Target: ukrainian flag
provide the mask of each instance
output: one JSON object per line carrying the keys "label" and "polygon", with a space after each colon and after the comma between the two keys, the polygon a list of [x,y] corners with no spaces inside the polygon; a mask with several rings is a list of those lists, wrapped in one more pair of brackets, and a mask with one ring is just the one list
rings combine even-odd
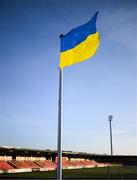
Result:
{"label": "ukrainian flag", "polygon": [[96,25],[97,16],[98,12],[96,12],[90,21],[85,24],[75,28],[65,35],[62,35],[61,38],[61,44],[60,63],[60,67],[61,69],[65,67],[85,60],[93,56],[96,52],[100,42],[99,33],[97,32]]}

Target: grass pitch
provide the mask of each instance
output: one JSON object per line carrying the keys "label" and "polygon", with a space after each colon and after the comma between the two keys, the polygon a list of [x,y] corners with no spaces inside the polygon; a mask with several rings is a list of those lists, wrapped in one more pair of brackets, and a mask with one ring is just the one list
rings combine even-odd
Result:
{"label": "grass pitch", "polygon": [[[63,170],[63,179],[71,179],[69,180],[76,179],[108,179],[108,169],[107,167],[104,167],[100,168],[93,168],[83,169],[79,169]],[[0,174],[0,179],[56,179],[56,171],[50,171],[46,172],[37,172],[25,173],[7,174]],[[121,167],[123,168],[116,166],[118,167],[110,167],[109,172],[110,172],[109,177],[109,179],[137,179],[137,167]]]}

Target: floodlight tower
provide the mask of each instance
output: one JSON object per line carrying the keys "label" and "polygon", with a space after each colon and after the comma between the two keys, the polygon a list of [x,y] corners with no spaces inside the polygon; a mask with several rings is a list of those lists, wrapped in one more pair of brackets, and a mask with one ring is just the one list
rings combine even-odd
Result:
{"label": "floodlight tower", "polygon": [[113,149],[112,136],[112,128],[111,124],[113,117],[114,116],[110,115],[109,114],[108,119],[110,127],[110,141],[111,151],[111,155],[113,155]]}

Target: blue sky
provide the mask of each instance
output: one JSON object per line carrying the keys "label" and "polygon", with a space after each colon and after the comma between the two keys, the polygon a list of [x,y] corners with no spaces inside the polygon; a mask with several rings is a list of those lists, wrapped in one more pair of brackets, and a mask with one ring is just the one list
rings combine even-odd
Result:
{"label": "blue sky", "polygon": [[58,95],[59,73],[58,67],[59,63],[60,41],[59,36],[61,33],[65,34],[73,28],[87,22],[93,15],[97,11],[99,11],[97,26],[101,39],[100,46],[95,56],[84,62],[69,67],[64,69],[64,109],[63,132],[63,150],[80,151],[94,153],[110,153],[108,115],[112,114],[114,118],[112,123],[113,127],[113,138],[114,154],[137,154],[137,116],[136,111],[137,107],[136,103],[137,99],[136,95],[137,89],[136,83],[137,43],[137,0],[131,0],[53,0],[0,0],[0,99],[0,145],[6,146],[36,148],[53,149],[57,149],[57,132],[58,110]]}

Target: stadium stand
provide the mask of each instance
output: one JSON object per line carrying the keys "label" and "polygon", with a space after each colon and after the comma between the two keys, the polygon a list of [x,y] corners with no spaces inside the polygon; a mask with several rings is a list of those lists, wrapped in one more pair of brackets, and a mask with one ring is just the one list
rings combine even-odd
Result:
{"label": "stadium stand", "polygon": [[42,168],[46,168],[48,170],[55,170],[57,166],[56,165],[54,162],[48,160],[44,161],[36,161],[34,162]]}
{"label": "stadium stand", "polygon": [[25,161],[25,162],[29,167],[30,168],[39,168],[41,167],[34,162],[32,161]]}
{"label": "stadium stand", "polygon": [[29,161],[23,161],[11,160],[13,161],[8,161],[9,164],[15,168],[21,169],[20,168],[22,169],[23,168],[40,168],[40,166],[39,166],[33,162]]}
{"label": "stadium stand", "polygon": [[0,161],[0,170],[5,171],[10,170],[8,169],[13,169],[15,167],[13,167],[6,162],[4,161]]}
{"label": "stadium stand", "polygon": [[[41,150],[36,150],[21,148],[16,148],[0,147],[0,173],[5,173],[5,172],[9,173],[22,172],[41,171],[45,171],[56,170],[57,166],[57,152],[48,150],[47,151]],[[106,161],[104,162],[96,162],[95,160],[91,160],[91,155],[84,154],[80,153],[70,152],[63,152],[64,156],[63,158],[62,156],[62,165],[63,169],[69,169],[86,168],[101,167],[113,165],[111,164]],[[98,158],[105,158],[105,160],[107,156],[93,156],[97,159]]]}
{"label": "stadium stand", "polygon": [[[82,168],[88,168],[95,167],[101,164],[102,163],[98,163],[92,160],[88,160],[77,158],[72,158],[69,160],[68,158],[64,157],[62,159],[62,163],[63,169],[67,169]],[[57,164],[57,159],[56,157],[55,163]]]}
{"label": "stadium stand", "polygon": [[28,165],[28,163],[27,165],[25,161],[20,161],[12,160],[7,162],[9,163],[9,164],[15,168],[19,168],[17,169],[24,168],[30,168]]}
{"label": "stadium stand", "polygon": [[49,170],[55,170],[57,166],[56,165],[54,162],[50,161],[46,160],[48,161],[43,162],[45,163],[45,167]]}
{"label": "stadium stand", "polygon": [[[70,162],[72,161],[68,161],[70,160],[66,157],[62,157],[62,165],[63,169],[73,169],[74,167],[72,163]],[[56,163],[57,165],[57,161],[56,159]]]}
{"label": "stadium stand", "polygon": [[[46,170],[45,171],[55,170],[57,167],[57,157],[55,161],[56,162],[49,161],[51,160],[33,161],[25,161],[23,160],[19,161],[14,159],[10,161],[4,162],[6,161],[0,161],[0,172],[17,172],[32,171],[37,170],[42,171]],[[86,168],[99,167],[103,167],[106,165],[103,163],[98,163],[93,160],[86,160],[74,158],[69,160],[68,158],[64,157],[62,159],[62,165],[63,169],[71,169]],[[106,166],[108,165],[107,163]]]}

